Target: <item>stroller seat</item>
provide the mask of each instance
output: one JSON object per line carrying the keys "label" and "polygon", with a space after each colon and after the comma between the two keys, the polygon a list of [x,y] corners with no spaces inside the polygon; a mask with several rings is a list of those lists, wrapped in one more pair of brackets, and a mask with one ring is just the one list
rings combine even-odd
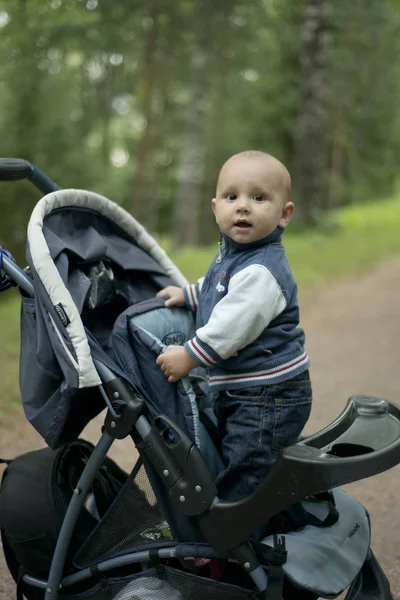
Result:
{"label": "stroller seat", "polygon": [[214,477],[223,467],[221,459],[213,441],[216,421],[211,400],[208,393],[208,384],[205,370],[200,367],[193,369],[190,373],[175,384],[170,384],[155,362],[158,355],[167,350],[168,345],[173,344],[182,345],[194,335],[195,325],[193,314],[188,309],[179,307],[165,308],[165,299],[155,297],[130,307],[119,316],[115,323],[112,335],[113,356],[120,367],[134,379],[139,390],[146,398],[146,410],[151,420],[162,414],[168,417],[189,435],[199,449]]}

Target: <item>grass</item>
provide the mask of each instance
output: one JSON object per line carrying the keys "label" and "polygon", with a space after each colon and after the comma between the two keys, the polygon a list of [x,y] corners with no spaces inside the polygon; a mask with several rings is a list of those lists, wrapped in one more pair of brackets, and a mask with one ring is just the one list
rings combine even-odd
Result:
{"label": "grass", "polygon": [[[400,252],[400,198],[375,203],[348,207],[335,214],[330,222],[330,227],[323,230],[298,233],[287,231],[284,236],[284,242],[290,262],[301,292],[306,291],[315,286],[321,286],[344,276],[359,275],[366,271],[374,264],[386,257]],[[9,292],[11,299],[0,303],[0,380],[1,384],[0,399],[0,424],[3,418],[20,403],[18,384],[19,334],[19,312],[20,302],[16,292]],[[176,251],[170,248],[168,243],[163,241],[163,245],[173,260],[191,282],[204,275],[217,249],[216,245],[206,248],[188,248]]]}
{"label": "grass", "polygon": [[19,363],[20,341],[19,332],[20,310],[20,301],[16,292],[9,292],[11,299],[0,303],[0,378],[1,385],[0,394],[0,424],[8,412],[20,403],[19,384]]}

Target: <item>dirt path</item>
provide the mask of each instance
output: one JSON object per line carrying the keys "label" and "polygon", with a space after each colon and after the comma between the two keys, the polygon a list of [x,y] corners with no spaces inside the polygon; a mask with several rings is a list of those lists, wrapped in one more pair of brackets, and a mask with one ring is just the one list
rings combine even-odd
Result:
{"label": "dirt path", "polygon": [[[360,393],[379,396],[400,402],[400,257],[396,257],[377,267],[367,276],[340,282],[328,288],[302,298],[302,323],[307,333],[307,348],[312,360],[312,373],[314,393],[314,405],[311,418],[306,429],[307,433],[315,432],[329,423],[340,413],[350,395]],[[347,487],[348,491],[363,503],[369,511],[372,519],[372,547],[390,581],[393,593],[400,594],[400,529],[400,465],[390,471]],[[41,446],[41,440],[23,417],[16,417],[0,433],[0,456],[11,456]],[[0,600],[14,597],[14,589],[0,555]],[[99,421],[90,424],[85,436],[94,441],[98,438]],[[113,455],[124,461],[127,457],[124,444],[120,442]]]}

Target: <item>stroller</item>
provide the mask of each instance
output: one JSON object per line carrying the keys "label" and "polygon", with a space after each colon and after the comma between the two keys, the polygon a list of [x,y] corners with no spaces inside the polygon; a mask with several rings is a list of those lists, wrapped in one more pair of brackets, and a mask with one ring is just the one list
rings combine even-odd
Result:
{"label": "stroller", "polygon": [[[186,285],[186,279],[156,242],[134,218],[105,197],[84,190],[62,190],[35,166],[23,160],[1,159],[0,180],[30,179],[45,195],[34,208],[28,227],[27,257],[29,266],[22,271],[4,249],[0,254],[1,283],[18,285],[22,298],[20,387],[26,417],[53,449],[75,442],[87,423],[108,407],[100,439],[85,463],[66,510],[46,579],[25,570],[19,572],[19,588],[27,598],[82,600],[242,600],[253,598],[272,600],[336,598],[348,587],[347,600],[391,600],[390,586],[370,548],[370,523],[365,509],[338,486],[377,474],[400,463],[400,409],[396,404],[376,397],[352,396],[340,416],[325,429],[285,449],[271,472],[250,497],[234,503],[219,501],[214,481],[221,465],[215,433],[215,419],[202,369],[196,369],[176,384],[169,383],[155,364],[156,356],[172,343],[182,343],[194,333],[192,313],[183,308],[165,308],[163,299],[155,298],[156,292],[169,284]],[[92,483],[103,467],[114,440],[131,437],[133,457],[135,446],[140,456],[105,512],[99,515],[91,495]],[[251,533],[297,501],[302,501],[311,519],[302,530],[273,533],[256,542]],[[68,550],[81,511],[90,511],[97,522],[72,558]]]}

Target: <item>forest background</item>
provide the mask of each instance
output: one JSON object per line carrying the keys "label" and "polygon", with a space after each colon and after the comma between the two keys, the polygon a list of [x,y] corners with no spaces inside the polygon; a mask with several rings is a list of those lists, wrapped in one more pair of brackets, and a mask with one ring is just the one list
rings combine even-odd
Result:
{"label": "forest background", "polygon": [[[352,205],[362,214],[367,204],[382,202],[396,194],[400,151],[400,2],[396,0],[171,0],[0,0],[0,156],[26,158],[39,166],[62,186],[95,190],[121,204],[173,250],[189,246],[216,246],[217,232],[210,209],[218,169],[230,154],[250,148],[269,151],[287,165],[292,175],[296,217],[292,230],[338,234],[337,208]],[[31,210],[39,195],[29,184],[1,184],[0,244],[11,249],[18,260],[24,260],[25,232]],[[391,207],[380,204],[390,220]]]}

